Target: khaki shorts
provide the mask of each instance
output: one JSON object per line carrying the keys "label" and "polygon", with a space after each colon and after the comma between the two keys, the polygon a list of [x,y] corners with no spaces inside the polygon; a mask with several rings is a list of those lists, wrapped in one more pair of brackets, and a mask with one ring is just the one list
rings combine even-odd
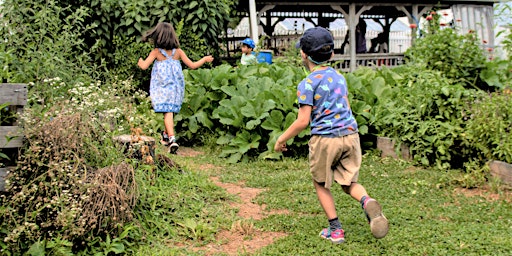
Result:
{"label": "khaki shorts", "polygon": [[362,159],[359,135],[358,133],[351,134],[341,137],[326,137],[315,135],[312,136],[309,142],[309,153],[310,171],[314,180],[319,183],[325,183],[324,187],[329,189],[332,185],[333,179],[340,185],[349,185],[353,182],[357,182]]}

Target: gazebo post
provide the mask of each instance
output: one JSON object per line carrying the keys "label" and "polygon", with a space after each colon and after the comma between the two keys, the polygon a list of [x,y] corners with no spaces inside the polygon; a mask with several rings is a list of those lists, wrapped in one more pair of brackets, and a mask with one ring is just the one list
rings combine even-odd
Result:
{"label": "gazebo post", "polygon": [[349,15],[348,19],[349,23],[349,30],[350,36],[349,40],[350,52],[350,72],[351,72],[355,71],[356,67],[356,27],[358,19],[358,17],[356,13],[355,3],[351,3],[349,6]]}
{"label": "gazebo post", "polygon": [[251,37],[254,41],[257,46],[258,43],[258,26],[259,20],[257,20],[256,7],[256,1],[254,0],[249,0],[249,13],[250,23]]}

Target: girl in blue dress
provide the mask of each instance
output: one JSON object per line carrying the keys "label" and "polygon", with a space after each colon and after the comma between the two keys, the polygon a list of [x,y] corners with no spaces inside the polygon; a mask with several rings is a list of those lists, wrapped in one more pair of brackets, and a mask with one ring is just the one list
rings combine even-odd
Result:
{"label": "girl in blue dress", "polygon": [[150,40],[155,46],[146,59],[139,58],[138,65],[143,71],[153,64],[150,83],[150,96],[152,105],[155,112],[163,113],[165,129],[162,133],[162,143],[169,147],[170,152],[174,154],[180,146],[176,143],[173,118],[175,113],[179,113],[184,97],[185,88],[184,76],[180,60],[191,69],[197,69],[207,62],[213,62],[213,56],[206,56],[195,62],[189,59],[184,51],[180,47],[179,41],[172,25],[166,22],[161,22],[147,32],[142,38],[143,43]]}

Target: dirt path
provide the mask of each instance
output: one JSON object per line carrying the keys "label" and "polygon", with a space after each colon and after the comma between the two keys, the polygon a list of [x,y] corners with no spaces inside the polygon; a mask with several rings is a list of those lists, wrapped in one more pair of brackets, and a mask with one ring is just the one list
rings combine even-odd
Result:
{"label": "dirt path", "polygon": [[[212,176],[210,178],[214,184],[226,190],[227,192],[240,198],[240,202],[231,202],[230,206],[239,209],[238,216],[242,219],[233,223],[230,230],[221,230],[216,236],[216,243],[209,244],[201,247],[197,247],[192,250],[205,252],[206,255],[215,255],[221,253],[229,255],[238,255],[242,253],[253,253],[262,248],[272,243],[277,239],[288,235],[283,232],[267,232],[259,230],[253,226],[253,221],[261,220],[270,215],[279,214],[288,214],[288,210],[271,211],[267,210],[265,205],[259,205],[252,202],[264,189],[246,187],[244,183],[233,184],[220,182],[218,177]],[[189,148],[180,148],[179,155],[192,157],[202,153]],[[200,169],[207,169],[214,168],[214,166],[207,165]]]}

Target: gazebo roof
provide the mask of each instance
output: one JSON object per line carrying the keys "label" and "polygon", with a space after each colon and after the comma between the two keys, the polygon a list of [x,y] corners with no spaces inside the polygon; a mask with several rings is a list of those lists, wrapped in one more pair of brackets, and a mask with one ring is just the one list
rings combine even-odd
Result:
{"label": "gazebo roof", "polygon": [[[269,10],[274,16],[287,17],[304,17],[310,15],[313,17],[317,15],[312,13],[323,13],[324,17],[344,17],[337,11],[332,9],[330,6],[347,6],[352,3],[361,6],[373,6],[373,8],[364,12],[363,15],[369,18],[375,18],[384,16],[389,17],[399,17],[404,16],[404,13],[396,8],[396,6],[410,6],[414,5],[427,6],[437,6],[440,8],[448,8],[454,5],[460,4],[483,5],[491,5],[501,2],[496,0],[461,0],[457,1],[429,0],[425,0],[420,3],[411,1],[397,0],[368,0],[363,2],[345,1],[322,1],[278,0],[267,0],[259,1],[255,0],[256,10],[260,10],[266,6],[274,6]],[[236,10],[242,12],[249,12],[249,0],[240,0]]]}

